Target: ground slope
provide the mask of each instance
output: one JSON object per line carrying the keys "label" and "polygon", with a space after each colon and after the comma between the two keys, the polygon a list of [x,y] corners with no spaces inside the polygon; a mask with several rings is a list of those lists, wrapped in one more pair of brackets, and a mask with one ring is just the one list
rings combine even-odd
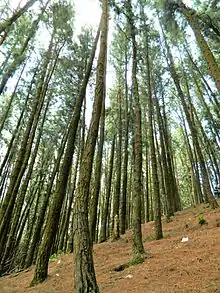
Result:
{"label": "ground slope", "polygon": [[[143,225],[143,237],[145,249],[150,252],[151,257],[142,264],[130,267],[120,272],[115,272],[114,268],[119,265],[129,261],[131,258],[131,240],[132,234],[129,230],[123,239],[117,242],[108,242],[94,246],[94,256],[96,267],[97,278],[101,293],[125,293],[129,292],[138,293],[186,293],[190,292],[195,293],[220,293],[220,226],[220,209],[212,211],[204,205],[198,208],[176,213],[175,217],[171,223],[163,223],[164,239],[157,241],[153,240],[154,230],[154,223],[152,222]],[[0,278],[0,293],[73,293],[73,255],[64,255],[58,257],[56,261],[50,263],[49,270],[49,278],[42,284],[30,288],[29,284],[33,276],[34,266],[28,271]],[[198,217],[200,213],[204,213],[204,217],[209,224],[201,226],[198,223]],[[188,235],[189,241],[182,244],[181,238]]]}

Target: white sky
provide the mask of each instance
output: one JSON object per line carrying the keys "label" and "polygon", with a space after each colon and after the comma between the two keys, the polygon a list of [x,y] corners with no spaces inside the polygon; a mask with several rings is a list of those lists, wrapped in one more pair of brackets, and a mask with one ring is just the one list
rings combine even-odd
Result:
{"label": "white sky", "polygon": [[[75,23],[77,27],[76,28],[77,30],[81,27],[85,25],[90,25],[94,27],[94,28],[99,24],[99,20],[101,15],[101,11],[99,1],[97,0],[73,0],[73,1],[75,5],[76,17],[76,21]],[[27,1],[28,0],[9,0],[10,6],[15,9],[19,5],[22,7]],[[2,2],[8,2],[3,0]]]}
{"label": "white sky", "polygon": [[98,26],[101,14],[101,10],[100,5],[98,0],[75,0],[74,3],[75,3],[76,17],[76,29],[85,25],[90,25],[94,27],[95,28]]}

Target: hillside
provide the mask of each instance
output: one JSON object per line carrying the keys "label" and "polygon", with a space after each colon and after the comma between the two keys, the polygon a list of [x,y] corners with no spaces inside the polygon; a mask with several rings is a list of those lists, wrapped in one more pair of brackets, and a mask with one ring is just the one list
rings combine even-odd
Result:
{"label": "hillside", "polygon": [[[153,240],[154,223],[152,222],[143,225],[143,237],[145,249],[150,252],[151,257],[142,264],[130,267],[120,272],[115,272],[114,268],[130,260],[131,256],[131,242],[132,232],[128,231],[126,235],[118,242],[110,242],[99,244],[94,246],[94,255],[98,284],[102,293],[125,293],[129,292],[138,293],[146,292],[151,293],[169,293],[180,292],[209,293],[220,292],[220,210],[211,210],[204,205],[195,209],[191,209],[176,213],[175,217],[171,223],[167,223],[163,220],[164,239],[157,241]],[[27,271],[17,274],[0,278],[0,293],[70,293],[74,292],[73,285],[73,255],[63,255],[57,257],[56,261],[50,263],[49,270],[49,277],[47,281],[30,289],[29,284],[33,275],[34,267]],[[204,218],[209,224],[200,226],[198,222],[198,215],[204,212]],[[182,244],[181,238],[188,235],[189,241]]]}

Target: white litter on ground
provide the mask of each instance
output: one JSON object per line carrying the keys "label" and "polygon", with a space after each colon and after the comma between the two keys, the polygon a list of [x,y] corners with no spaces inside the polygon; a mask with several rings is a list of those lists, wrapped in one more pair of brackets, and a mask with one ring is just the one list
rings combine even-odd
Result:
{"label": "white litter on ground", "polygon": [[183,237],[181,241],[182,243],[186,242],[190,241],[189,240],[188,236],[184,237]]}

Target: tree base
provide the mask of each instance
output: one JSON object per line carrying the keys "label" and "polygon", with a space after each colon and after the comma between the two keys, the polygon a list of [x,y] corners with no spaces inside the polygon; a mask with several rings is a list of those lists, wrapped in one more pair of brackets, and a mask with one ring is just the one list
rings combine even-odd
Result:
{"label": "tree base", "polygon": [[37,274],[37,276],[36,274],[30,284],[30,287],[32,287],[43,282],[47,279],[48,276],[46,275],[45,277],[45,274]]}

